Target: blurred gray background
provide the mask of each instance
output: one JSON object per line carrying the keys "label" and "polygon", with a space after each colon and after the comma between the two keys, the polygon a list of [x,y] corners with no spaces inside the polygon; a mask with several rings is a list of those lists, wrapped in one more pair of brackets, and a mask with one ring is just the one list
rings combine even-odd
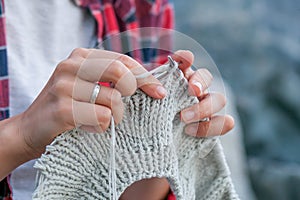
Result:
{"label": "blurred gray background", "polygon": [[242,124],[244,143],[247,156],[246,166],[250,177],[252,188],[258,200],[295,200],[300,199],[300,0],[226,0],[220,1],[212,0],[208,1],[200,0],[181,1],[175,0],[174,4],[176,13],[176,30],[188,35],[199,42],[209,53],[218,67],[223,77],[231,87],[234,93],[238,110]]}

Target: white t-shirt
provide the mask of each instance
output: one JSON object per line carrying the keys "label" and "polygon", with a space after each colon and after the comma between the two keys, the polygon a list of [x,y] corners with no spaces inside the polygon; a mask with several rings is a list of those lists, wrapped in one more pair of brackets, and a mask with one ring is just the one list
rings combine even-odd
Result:
{"label": "white t-shirt", "polygon": [[[28,1],[20,0],[7,0],[5,5],[6,13],[7,43],[8,59],[10,82],[10,103],[12,116],[20,113],[27,109],[42,89],[51,75],[57,64],[68,56],[73,49],[77,47],[90,47],[94,46],[96,42],[95,31],[95,22],[92,17],[87,11],[76,6],[72,0],[48,0],[44,1],[38,0],[32,0]],[[12,175],[12,183],[15,200],[25,200],[30,199],[34,188],[35,172],[32,168],[34,161],[31,161],[21,166],[14,171]]]}

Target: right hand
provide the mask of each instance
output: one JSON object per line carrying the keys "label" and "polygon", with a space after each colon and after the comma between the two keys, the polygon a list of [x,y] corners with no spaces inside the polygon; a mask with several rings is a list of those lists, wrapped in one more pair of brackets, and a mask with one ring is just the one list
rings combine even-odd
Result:
{"label": "right hand", "polygon": [[[165,90],[160,82],[152,76],[144,79],[142,83],[136,80],[135,75],[146,72],[146,70],[135,60],[125,55],[109,51],[90,49],[83,49],[79,48],[74,50],[68,58],[60,63],[56,68],[53,74],[42,91],[29,108],[25,112],[20,115],[19,134],[23,137],[26,150],[31,154],[33,158],[39,157],[44,151],[46,146],[53,141],[56,136],[65,131],[70,130],[77,126],[89,131],[102,132],[106,130],[109,126],[112,114],[116,123],[120,122],[122,118],[124,109],[121,97],[131,95],[135,92],[137,88],[141,88],[148,95],[155,98],[163,98],[166,94]],[[95,104],[89,103],[91,95],[97,81],[106,82],[113,82],[114,88],[102,86]]]}

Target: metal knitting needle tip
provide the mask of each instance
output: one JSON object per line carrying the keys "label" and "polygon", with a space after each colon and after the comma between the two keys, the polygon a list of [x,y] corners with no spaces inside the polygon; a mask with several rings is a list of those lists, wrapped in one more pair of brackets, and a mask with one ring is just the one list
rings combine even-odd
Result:
{"label": "metal knitting needle tip", "polygon": [[173,67],[175,66],[175,62],[171,56],[169,54],[168,56],[168,60],[172,68]]}

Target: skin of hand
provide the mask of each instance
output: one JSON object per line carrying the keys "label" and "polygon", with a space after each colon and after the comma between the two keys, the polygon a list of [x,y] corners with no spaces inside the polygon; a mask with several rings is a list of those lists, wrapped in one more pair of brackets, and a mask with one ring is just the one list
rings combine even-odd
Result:
{"label": "skin of hand", "polygon": [[[36,99],[25,112],[0,122],[0,160],[1,166],[0,175],[0,179],[2,179],[15,168],[25,162],[38,157],[44,152],[46,145],[50,144],[56,136],[63,132],[80,126],[82,128],[90,131],[101,132],[105,131],[109,126],[112,114],[116,123],[120,122],[122,118],[124,109],[121,97],[131,95],[139,88],[143,90],[148,95],[155,98],[162,98],[166,95],[166,91],[162,86],[160,82],[152,76],[146,77],[148,84],[140,84],[134,76],[147,71],[137,62],[128,56],[110,51],[78,48],[73,51],[67,59],[58,64],[55,70],[46,85]],[[110,82],[115,86],[113,88],[102,86],[94,105],[89,102],[96,82]]]}
{"label": "skin of hand", "polygon": [[[138,87],[150,96],[156,98],[162,98],[166,95],[166,91],[158,80],[151,76],[141,82],[137,81],[134,75],[142,74],[147,71],[140,64],[130,57],[110,51],[86,49],[79,48],[74,50],[68,58],[60,63],[56,68],[53,74],[40,94],[25,112],[0,122],[0,161],[1,165],[0,176],[0,180],[4,177],[19,165],[32,159],[37,158],[44,152],[46,145],[50,144],[57,135],[78,126],[89,131],[102,132],[108,128],[112,114],[116,123],[121,121],[123,113],[123,105],[121,97],[133,94]],[[180,63],[179,67],[184,73],[189,82],[189,89],[191,94],[199,97],[200,103],[184,110],[181,112],[182,120],[187,123],[186,132],[191,135],[199,137],[224,134],[232,128],[234,123],[232,117],[228,116],[211,116],[225,105],[225,99],[223,95],[219,94],[205,94],[204,92],[210,84],[212,77],[210,73],[206,70],[198,70],[194,72],[190,67],[193,61],[193,54],[188,51],[178,51],[173,56],[174,60]],[[96,81],[109,82],[113,82],[114,88],[102,87],[94,105],[89,102]],[[201,119],[207,117],[212,117],[209,122],[197,122]],[[223,127],[221,132],[214,132],[220,125]],[[211,102],[216,105],[212,110]],[[190,126],[193,131],[188,131]],[[189,113],[192,109],[194,114]],[[189,120],[189,116],[194,116],[190,119]]]}
{"label": "skin of hand", "polygon": [[[225,107],[226,101],[224,94],[218,93],[208,93],[206,92],[212,81],[213,77],[211,73],[206,69],[199,69],[196,71],[191,70],[191,66],[194,60],[194,55],[189,51],[184,50],[180,50],[176,52],[172,55],[173,59],[179,63],[179,67],[183,72],[189,83],[189,94],[198,97],[199,103],[195,105],[189,107],[181,111],[181,117],[182,121],[186,123],[185,132],[189,135],[197,137],[206,137],[222,135],[230,131],[234,126],[234,119],[229,115],[214,115],[219,111]],[[205,118],[209,118],[209,121],[200,121]]]}
{"label": "skin of hand", "polygon": [[[210,72],[205,69],[200,69],[194,72],[191,68],[194,58],[193,54],[189,51],[180,50],[174,53],[173,59],[179,63],[179,67],[183,72],[189,83],[189,91],[190,95],[197,96],[199,100],[199,103],[181,111],[181,119],[187,124],[185,130],[187,134],[198,137],[215,136],[225,134],[234,127],[234,121],[232,117],[228,115],[221,116],[213,115],[225,106],[226,102],[225,95],[218,93],[205,93],[205,92],[211,83],[213,78]],[[165,199],[170,189],[168,181],[166,178],[159,178],[155,177],[150,179],[144,179],[136,182],[128,187],[121,196],[119,200],[128,200],[143,199],[147,200],[160,199]],[[200,122],[198,121],[206,117],[210,118],[210,121]]]}

